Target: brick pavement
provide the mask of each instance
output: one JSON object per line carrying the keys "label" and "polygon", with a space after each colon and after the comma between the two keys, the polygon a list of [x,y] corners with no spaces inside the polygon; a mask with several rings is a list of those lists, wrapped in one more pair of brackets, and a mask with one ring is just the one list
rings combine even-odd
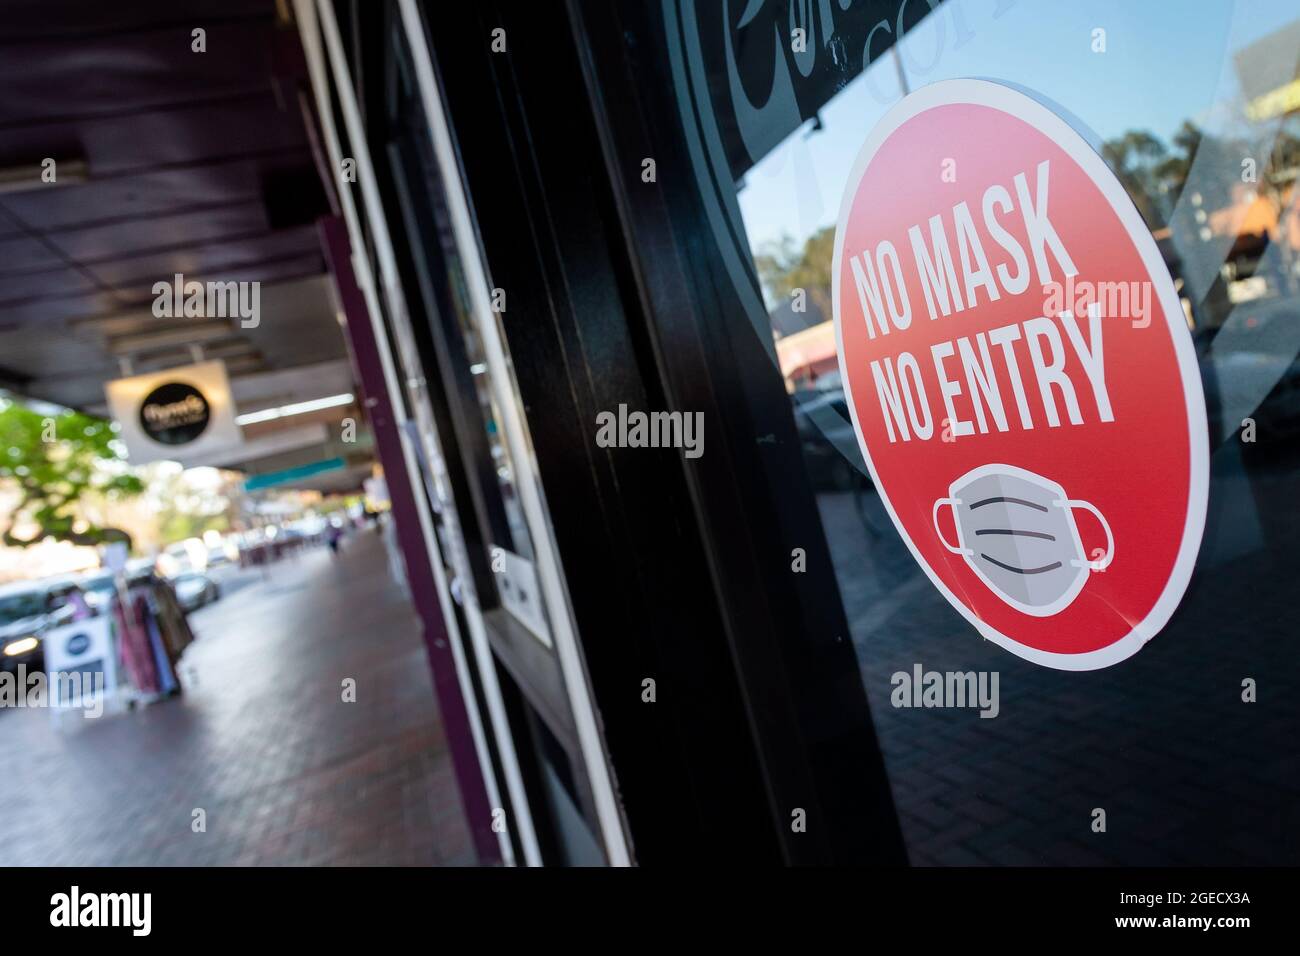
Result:
{"label": "brick pavement", "polygon": [[[890,526],[877,534],[863,523],[848,492],[817,497],[911,861],[921,865],[1015,864],[1272,865],[1300,863],[1300,709],[1300,674],[1295,653],[1295,543],[1299,538],[1300,450],[1295,455],[1217,467],[1205,544],[1185,601],[1165,630],[1132,659],[1100,671],[1075,674],[1037,667],[981,639],[931,585]],[[890,705],[891,675],[920,663],[929,671],[999,671],[1001,714],[982,721],[974,710],[896,709]],[[1245,541],[1238,521],[1224,516],[1234,485],[1259,512],[1259,536]],[[1240,697],[1242,677],[1259,681],[1259,702],[1246,705]],[[1092,808],[1107,810],[1107,833],[1090,831]]]}
{"label": "brick pavement", "polygon": [[[352,535],[336,560],[324,548],[275,566],[267,580],[258,580],[191,616],[198,638],[182,662],[198,681],[183,697],[94,721],[63,719],[57,727],[47,711],[11,710],[0,714],[0,865],[409,865],[471,865],[473,853],[437,712],[423,646],[409,604],[390,579],[383,546],[374,532]],[[341,702],[341,681],[348,676],[357,680],[357,702]],[[191,832],[192,810],[206,810],[206,833]]]}

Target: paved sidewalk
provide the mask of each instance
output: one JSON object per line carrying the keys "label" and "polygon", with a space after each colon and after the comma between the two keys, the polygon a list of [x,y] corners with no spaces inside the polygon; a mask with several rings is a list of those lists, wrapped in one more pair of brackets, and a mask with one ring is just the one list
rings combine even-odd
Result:
{"label": "paved sidewalk", "polygon": [[[183,697],[96,720],[67,719],[57,728],[49,711],[0,710],[0,865],[470,865],[474,857],[449,756],[438,719],[428,666],[412,610],[390,577],[378,533],[364,532],[350,536],[337,559],[322,548],[284,562],[190,617],[199,638],[182,660],[195,682]],[[357,682],[356,703],[340,700],[345,677]],[[191,830],[196,808],[206,812],[206,833]]]}
{"label": "paved sidewalk", "polygon": [[[910,859],[916,865],[977,865],[1276,866],[1300,859],[1300,792],[1297,787],[1295,643],[1288,609],[1295,592],[1295,567],[1283,557],[1300,530],[1300,524],[1276,502],[1299,494],[1291,467],[1259,472],[1253,494],[1272,497],[1268,536],[1226,559],[1214,529],[1215,498],[1198,574],[1174,619],[1150,645],[1121,665],[1089,673],[1040,668],[980,638],[932,585],[885,517],[866,525],[849,493],[825,493],[817,497]],[[998,673],[1000,709],[996,719],[981,719],[975,709],[894,707],[893,673],[910,673],[918,663],[926,670]],[[1269,692],[1250,705],[1241,701],[1242,677],[1254,676]],[[1107,811],[1107,832],[1092,831],[1094,807]]]}

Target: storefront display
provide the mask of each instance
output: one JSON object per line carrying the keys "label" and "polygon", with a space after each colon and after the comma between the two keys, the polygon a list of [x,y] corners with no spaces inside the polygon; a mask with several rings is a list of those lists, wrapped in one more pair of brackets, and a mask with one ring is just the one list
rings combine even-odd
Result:
{"label": "storefront display", "polygon": [[[496,3],[429,13],[397,0],[358,16],[349,37],[356,70],[332,76],[360,93],[376,177],[354,248],[375,246],[383,315],[428,473],[420,476],[465,650],[510,822],[536,821],[536,846],[508,831],[525,862],[730,860],[761,864],[1070,865],[1294,864],[1299,858],[1288,636],[1300,622],[1288,597],[1297,521],[1294,370],[1300,350],[1299,112],[1293,108],[1300,24],[1292,3],[989,2],[576,2],[557,9]],[[698,427],[642,443],[630,430],[657,415]]]}

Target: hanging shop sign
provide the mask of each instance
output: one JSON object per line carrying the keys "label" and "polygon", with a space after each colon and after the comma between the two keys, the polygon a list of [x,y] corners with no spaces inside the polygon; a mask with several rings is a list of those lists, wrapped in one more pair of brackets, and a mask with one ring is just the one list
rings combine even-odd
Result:
{"label": "hanging shop sign", "polygon": [[239,446],[243,436],[235,420],[235,411],[224,362],[210,361],[108,382],[106,388],[110,410],[120,427],[118,436],[126,445],[131,463],[138,464],[161,459],[177,460],[183,463],[207,457],[214,452]]}
{"label": "hanging shop sign", "polygon": [[1199,369],[1183,310],[1153,238],[1117,179],[1082,137],[1050,110],[1020,92],[987,81],[953,80],[928,86],[901,100],[869,134],[850,175],[837,225],[831,281],[839,362],[857,437],[877,491],[905,543],[937,589],[985,638],[1034,663],[1069,670],[1094,670],[1125,660],[1159,632],[1176,609],[1190,577],[1204,527],[1208,482],[1207,422]]}

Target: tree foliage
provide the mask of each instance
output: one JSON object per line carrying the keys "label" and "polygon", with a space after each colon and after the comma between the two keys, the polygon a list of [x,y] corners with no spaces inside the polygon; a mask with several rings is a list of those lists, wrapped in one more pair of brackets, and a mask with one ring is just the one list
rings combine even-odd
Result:
{"label": "tree foliage", "polygon": [[[144,489],[141,480],[127,470],[108,421],[72,410],[53,416],[45,416],[17,402],[0,400],[0,479],[14,486],[21,493],[19,503],[6,518],[3,542],[10,546],[28,546],[50,537],[80,545],[95,545],[110,541],[128,541],[130,537],[121,529],[97,527],[86,520],[77,504],[90,493],[112,499],[136,495]],[[22,538],[15,530],[34,523],[35,532]]]}
{"label": "tree foliage", "polygon": [[835,227],[825,227],[810,236],[802,247],[797,246],[795,240],[786,234],[780,241],[767,243],[755,257],[756,270],[773,300],[788,302],[794,289],[802,289],[828,320],[831,315],[831,270]]}

